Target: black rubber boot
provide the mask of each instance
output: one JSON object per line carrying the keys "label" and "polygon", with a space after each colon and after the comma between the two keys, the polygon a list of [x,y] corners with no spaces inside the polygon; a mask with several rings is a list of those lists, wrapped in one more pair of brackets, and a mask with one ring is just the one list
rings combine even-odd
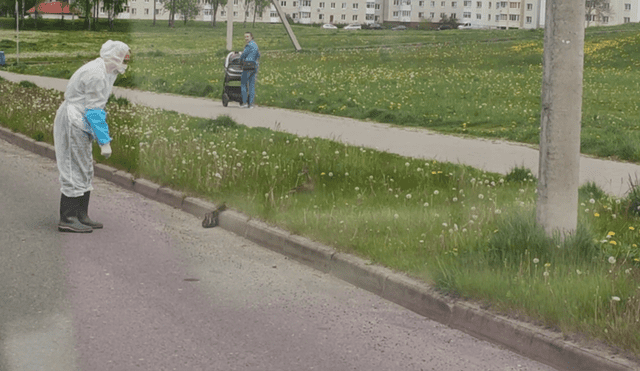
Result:
{"label": "black rubber boot", "polygon": [[62,194],[60,204],[60,221],[58,225],[58,230],[62,232],[83,233],[90,233],[94,230],[89,226],[80,223],[77,217],[77,210],[81,201],[81,197],[71,198]]}
{"label": "black rubber boot", "polygon": [[90,190],[84,194],[84,195],[80,197],[79,206],[77,210],[77,217],[80,222],[85,225],[92,227],[92,229],[102,229],[104,224],[97,222],[90,219],[88,215],[88,209],[90,197]]}

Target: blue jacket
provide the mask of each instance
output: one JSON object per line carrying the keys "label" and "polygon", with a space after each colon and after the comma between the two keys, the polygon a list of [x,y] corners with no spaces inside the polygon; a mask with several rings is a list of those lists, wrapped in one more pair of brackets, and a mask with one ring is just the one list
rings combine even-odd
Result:
{"label": "blue jacket", "polygon": [[247,61],[251,61],[256,62],[257,66],[259,63],[260,53],[257,45],[254,40],[252,40],[248,43],[247,43],[241,56],[240,55],[240,60],[242,61],[246,60]]}

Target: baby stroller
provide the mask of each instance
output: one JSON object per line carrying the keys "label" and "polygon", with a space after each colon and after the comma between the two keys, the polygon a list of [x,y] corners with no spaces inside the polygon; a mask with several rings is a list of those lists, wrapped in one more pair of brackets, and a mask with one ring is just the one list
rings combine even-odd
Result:
{"label": "baby stroller", "polygon": [[242,104],[242,97],[240,84],[242,72],[242,66],[240,60],[240,52],[230,52],[225,59],[225,74],[222,97],[222,102],[224,107],[227,107],[229,101],[234,101]]}

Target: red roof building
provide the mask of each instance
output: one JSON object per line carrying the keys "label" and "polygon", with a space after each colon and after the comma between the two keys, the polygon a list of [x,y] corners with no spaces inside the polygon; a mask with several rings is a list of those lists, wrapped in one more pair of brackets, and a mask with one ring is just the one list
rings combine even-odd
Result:
{"label": "red roof building", "polygon": [[[37,16],[44,18],[50,18],[59,19],[64,16],[73,16],[76,14],[70,10],[69,3],[57,2],[44,2],[37,5]],[[33,18],[36,14],[36,7],[33,7],[27,11]]]}

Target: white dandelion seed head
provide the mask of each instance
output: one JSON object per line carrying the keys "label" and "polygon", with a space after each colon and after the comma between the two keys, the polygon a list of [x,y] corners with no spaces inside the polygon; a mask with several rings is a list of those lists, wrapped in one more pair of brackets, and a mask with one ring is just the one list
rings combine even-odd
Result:
{"label": "white dandelion seed head", "polygon": [[541,261],[537,258],[534,258],[533,261],[534,264],[537,264]]}
{"label": "white dandelion seed head", "polygon": [[616,261],[615,257],[611,256],[608,258],[608,262],[611,264],[615,264],[616,262]]}

